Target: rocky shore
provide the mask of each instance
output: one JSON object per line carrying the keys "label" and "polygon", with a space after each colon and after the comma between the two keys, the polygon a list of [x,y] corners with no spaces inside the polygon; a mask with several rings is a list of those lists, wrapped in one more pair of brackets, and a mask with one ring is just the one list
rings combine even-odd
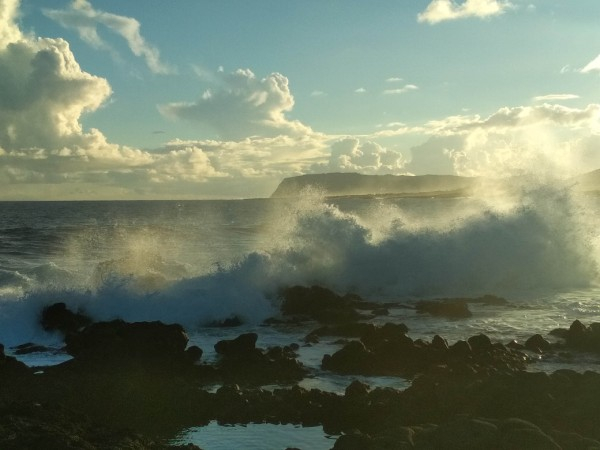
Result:
{"label": "rocky shore", "polygon": [[[203,360],[203,349],[190,345],[185,331],[180,325],[155,322],[127,323],[119,320],[95,323],[82,312],[71,311],[62,303],[47,306],[41,315],[41,325],[48,330],[62,333],[70,360],[54,366],[32,368],[5,354],[4,347],[0,353],[0,449],[195,449],[196,445],[171,446],[168,441],[179,431],[215,420],[222,424],[259,423],[321,425],[328,434],[339,435],[333,449],[600,449],[600,428],[596,427],[600,406],[600,374],[562,369],[550,374],[536,371],[531,363],[539,354],[564,354],[576,359],[580,352],[600,354],[600,324],[584,324],[575,319],[569,329],[535,330],[525,342],[496,343],[481,333],[452,343],[435,333],[430,340],[412,339],[406,326],[396,323],[372,324],[368,318],[385,316],[386,305],[371,303],[352,295],[340,296],[322,287],[294,287],[282,291],[281,315],[267,324],[302,324],[308,331],[303,341],[285,347],[257,348],[257,333],[240,333],[235,339],[221,340],[214,347],[218,359],[210,363]],[[315,344],[325,337],[343,338],[338,351],[323,355],[321,370],[344,374],[394,376],[410,380],[410,386],[403,390],[370,386],[358,381],[350,382],[343,394],[299,387],[298,382],[312,374],[298,359],[299,346]],[[477,299],[444,299],[416,306],[422,314],[444,315],[460,321],[472,303],[497,305],[505,300],[490,296]],[[11,350],[20,354],[44,350],[35,344],[27,344]],[[207,387],[220,385],[215,391]]]}

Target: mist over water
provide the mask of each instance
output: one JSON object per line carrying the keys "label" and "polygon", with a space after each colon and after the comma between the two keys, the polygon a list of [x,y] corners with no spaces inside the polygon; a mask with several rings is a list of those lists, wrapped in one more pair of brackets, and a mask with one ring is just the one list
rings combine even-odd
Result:
{"label": "mist over water", "polygon": [[[330,203],[318,191],[310,190],[294,201],[263,200],[259,203],[229,202],[186,204],[165,201],[159,209],[172,208],[161,215],[156,212],[135,214],[126,208],[118,213],[119,220],[85,219],[85,224],[61,223],[70,220],[68,214],[44,231],[50,238],[27,247],[23,241],[14,255],[2,259],[0,274],[0,341],[9,344],[51,339],[35,323],[44,305],[63,300],[73,308],[81,308],[96,319],[155,320],[178,322],[191,329],[236,315],[256,324],[277,312],[277,293],[280,288],[294,284],[326,286],[341,293],[354,292],[370,299],[407,300],[414,297],[497,295],[519,295],[528,291],[565,291],[595,286],[598,272],[598,240],[592,199],[577,196],[561,183],[533,183],[522,180],[506,189],[485,190],[474,198],[373,200],[343,199]],[[141,210],[155,206],[142,203],[135,205]],[[201,212],[185,215],[195,205]],[[22,258],[28,262],[16,267]]]}

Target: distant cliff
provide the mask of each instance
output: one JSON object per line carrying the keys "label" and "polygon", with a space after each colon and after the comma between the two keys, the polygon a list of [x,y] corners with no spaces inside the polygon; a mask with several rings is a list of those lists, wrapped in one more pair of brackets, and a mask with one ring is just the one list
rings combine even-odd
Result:
{"label": "distant cliff", "polygon": [[389,194],[406,194],[435,193],[439,194],[464,191],[469,190],[474,184],[475,178],[444,175],[405,176],[387,175],[364,175],[356,173],[328,173],[324,174],[314,174],[285,178],[270,197],[295,197],[307,186],[312,186],[323,190],[326,196],[374,195]]}

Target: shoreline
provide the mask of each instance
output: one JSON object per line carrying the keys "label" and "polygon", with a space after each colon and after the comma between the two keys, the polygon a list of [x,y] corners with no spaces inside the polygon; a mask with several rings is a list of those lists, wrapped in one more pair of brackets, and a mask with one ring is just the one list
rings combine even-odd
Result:
{"label": "shoreline", "polygon": [[[527,342],[498,343],[481,334],[451,343],[432,333],[431,340],[412,339],[406,326],[389,322],[377,325],[364,321],[382,307],[354,296],[339,296],[323,288],[291,287],[283,293],[282,313],[264,326],[302,326],[308,331],[303,341],[281,347],[257,348],[257,333],[243,333],[234,339],[220,341],[214,346],[219,358],[210,364],[202,361],[203,350],[190,344],[182,326],[157,322],[93,322],[80,312],[73,312],[60,303],[45,308],[41,325],[65,334],[66,351],[74,358],[59,365],[32,369],[3,353],[0,359],[0,427],[10,432],[0,439],[1,448],[29,448],[33,439],[60,449],[79,441],[79,448],[119,448],[127,440],[137,442],[142,449],[195,448],[168,444],[179,431],[216,421],[220,424],[264,423],[321,426],[329,434],[339,435],[334,449],[357,448],[460,448],[491,448],[495,445],[518,445],[510,448],[600,448],[600,433],[594,423],[596,399],[593,392],[600,392],[600,374],[562,369],[549,374],[535,371],[535,355],[570,354],[575,361],[579,354],[600,353],[600,326],[574,321],[569,329],[535,330]],[[312,373],[297,360],[300,346],[317,344],[321,340],[341,339],[338,351],[323,356],[322,370],[343,374],[389,376],[407,379],[411,385],[405,389],[371,386],[356,380],[349,383],[343,394],[299,387],[297,383]],[[420,313],[460,321],[469,311],[469,304],[500,305],[502,298],[490,296],[473,299],[442,299],[420,305]],[[552,345],[541,333],[551,334],[560,342]],[[220,385],[216,391],[206,387]]]}

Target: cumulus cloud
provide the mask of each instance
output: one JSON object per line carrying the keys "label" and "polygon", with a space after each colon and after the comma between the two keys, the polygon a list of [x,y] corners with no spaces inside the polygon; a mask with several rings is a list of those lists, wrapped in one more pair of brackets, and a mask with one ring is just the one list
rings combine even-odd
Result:
{"label": "cumulus cloud", "polygon": [[218,131],[222,140],[238,140],[253,136],[273,137],[278,135],[299,136],[312,133],[311,129],[299,121],[287,119],[286,114],[294,107],[294,99],[290,91],[288,79],[279,73],[273,73],[264,78],[257,78],[250,69],[239,69],[232,73],[217,73],[220,77],[220,86],[214,90],[206,90],[196,102],[183,102],[161,105],[159,109],[163,115],[170,118],[208,124]]}
{"label": "cumulus cloud", "polygon": [[20,0],[5,0],[0,3],[0,49],[5,47],[8,44],[20,40],[22,36],[20,31],[15,21],[17,18]]}
{"label": "cumulus cloud", "polygon": [[22,34],[15,23],[18,12],[18,1],[0,1],[0,28],[2,35],[0,50],[0,178],[2,198],[39,198],[52,194],[71,199],[76,195],[102,197],[104,192],[109,196],[135,197],[137,192],[150,192],[157,183],[172,188],[187,183],[201,183],[207,180],[225,178],[231,176],[216,169],[217,162],[200,148],[192,145],[161,149],[151,152],[110,143],[98,129],[84,130],[80,120],[83,114],[97,110],[109,97],[112,89],[106,80],[83,71],[75,59],[67,42],[62,39],[39,38]]}
{"label": "cumulus cloud", "polygon": [[0,146],[6,150],[14,150],[24,148],[46,148],[57,149],[67,146],[78,146],[85,147],[89,136],[83,133],[79,118],[84,112],[96,110],[110,95],[111,90],[107,81],[82,71],[70,50],[67,42],[61,39],[36,39],[34,40],[23,40],[9,44],[0,52]]}
{"label": "cumulus cloud", "polygon": [[418,14],[418,21],[434,24],[444,21],[475,17],[478,18],[483,18],[502,14],[513,6],[508,1],[496,0],[466,0],[458,4],[452,0],[433,0],[422,13]]}
{"label": "cumulus cloud", "polygon": [[281,135],[274,137],[254,137],[242,139],[238,141],[225,141],[211,140],[189,141],[175,140],[168,143],[165,148],[170,151],[191,147],[201,148],[217,171],[225,173],[234,178],[245,178],[270,177],[278,180],[291,174],[299,174],[307,172],[312,165],[325,161],[327,157],[327,146],[328,138],[323,135],[314,134],[296,137]]}
{"label": "cumulus cloud", "polygon": [[363,94],[367,92],[367,90],[365,88],[361,87],[359,88],[357,88],[354,92],[358,94]]}
{"label": "cumulus cloud", "polygon": [[583,68],[581,70],[582,73],[587,73],[595,71],[599,71],[600,73],[600,55],[598,55],[595,59],[590,62]]}
{"label": "cumulus cloud", "polygon": [[433,136],[459,138],[455,145],[444,149],[445,154],[452,159],[456,173],[460,175],[506,176],[538,173],[571,175],[589,170],[590,153],[589,146],[581,144],[597,136],[600,129],[600,104],[591,104],[582,109],[568,108],[560,105],[544,104],[537,106],[502,108],[495,113],[485,118],[477,116],[454,116],[438,121],[428,123],[427,127]]}
{"label": "cumulus cloud", "polygon": [[407,84],[401,88],[384,90],[383,93],[385,95],[398,95],[419,89],[417,88],[419,87],[413,84]]}
{"label": "cumulus cloud", "polygon": [[431,121],[425,124],[431,134],[442,135],[465,134],[473,130],[482,129],[494,131],[535,126],[545,124],[549,124],[573,128],[589,128],[598,122],[600,115],[600,104],[589,104],[585,109],[569,108],[561,105],[545,103],[537,106],[504,107],[488,117],[483,118],[479,115],[467,116],[451,116],[439,121]]}
{"label": "cumulus cloud", "polygon": [[96,10],[88,0],[73,0],[70,6],[63,10],[55,10],[47,9],[43,11],[45,15],[66,28],[76,30],[82,40],[95,48],[115,52],[108,43],[102,39],[98,33],[98,27],[103,26],[125,39],[129,48],[134,55],[142,58],[153,73],[164,74],[169,73],[173,70],[161,61],[159,50],[147,43],[140,32],[141,25],[136,19]]}
{"label": "cumulus cloud", "polygon": [[329,160],[326,165],[312,167],[314,171],[343,172],[358,172],[368,174],[400,174],[405,173],[404,167],[406,163],[405,159],[401,153],[387,149],[376,142],[368,141],[361,142],[358,138],[352,137],[347,137],[334,142],[331,146]]}

